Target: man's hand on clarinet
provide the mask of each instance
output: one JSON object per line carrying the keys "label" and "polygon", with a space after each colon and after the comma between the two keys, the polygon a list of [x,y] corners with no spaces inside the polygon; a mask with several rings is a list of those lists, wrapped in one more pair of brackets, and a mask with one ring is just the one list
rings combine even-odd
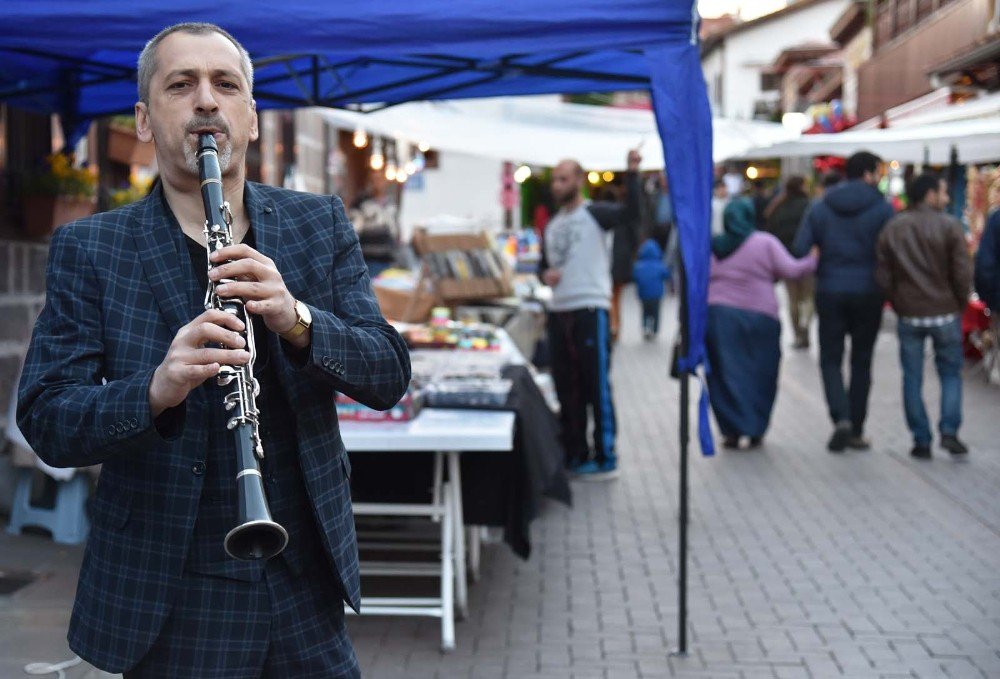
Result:
{"label": "man's hand on clarinet", "polygon": [[149,397],[152,414],[154,418],[168,408],[176,406],[183,402],[190,391],[217,374],[222,364],[237,365],[249,363],[250,353],[244,349],[246,342],[239,333],[244,329],[244,323],[231,314],[218,310],[207,310],[180,329],[172,342],[164,359],[154,372],[149,388]]}
{"label": "man's hand on clarinet", "polygon": [[[287,289],[280,273],[272,260],[245,244],[237,244],[212,252],[211,259],[214,265],[209,274],[212,280],[231,279],[236,281],[217,286],[216,290],[220,297],[226,298],[237,297],[245,301],[247,310],[261,317],[268,329],[280,335],[292,329],[296,323],[295,299]],[[308,332],[294,339],[291,343],[300,348],[308,343]]]}

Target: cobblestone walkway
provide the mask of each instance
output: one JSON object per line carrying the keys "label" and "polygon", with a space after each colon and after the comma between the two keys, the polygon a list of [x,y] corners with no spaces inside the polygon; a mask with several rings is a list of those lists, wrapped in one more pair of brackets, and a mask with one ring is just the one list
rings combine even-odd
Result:
{"label": "cobblestone walkway", "polygon": [[[689,657],[669,657],[677,639],[677,383],[667,377],[669,326],[656,344],[642,342],[635,302],[625,307],[624,334],[614,357],[613,379],[620,426],[621,479],[607,484],[574,483],[575,505],[572,511],[552,503],[533,531],[535,551],[530,562],[520,562],[502,545],[487,548],[483,580],[471,588],[471,619],[457,624],[458,650],[447,657],[437,653],[438,627],[430,620],[372,618],[350,621],[359,654],[368,677],[508,677],[512,679],[629,679],[637,677],[790,678],[1000,677],[1000,389],[986,386],[974,370],[967,371],[963,436],[973,448],[968,463],[958,463],[939,450],[930,462],[913,461],[900,403],[900,381],[894,332],[883,333],[878,344],[869,431],[874,449],[835,456],[824,450],[829,431],[815,354],[785,351],[779,399],[764,449],[757,451],[720,451],[714,459],[691,455]],[[937,408],[935,378],[926,390],[931,413]]]}
{"label": "cobblestone walkway", "polygon": [[[470,618],[457,624],[457,651],[439,654],[439,626],[432,619],[364,618],[349,621],[366,678],[650,679],[664,677],[759,678],[814,677],[883,678],[1000,677],[1000,388],[987,386],[974,370],[967,371],[963,436],[973,450],[966,463],[937,450],[933,461],[912,461],[899,398],[900,380],[893,332],[882,333],[877,346],[870,426],[873,450],[833,456],[824,450],[829,431],[814,354],[786,351],[778,404],[763,450],[719,453],[714,459],[691,457],[692,508],[690,537],[689,656],[680,658],[668,655],[676,642],[677,384],[667,377],[669,326],[656,344],[641,341],[636,306],[626,289],[625,332],[614,356],[614,383],[620,428],[621,479],[605,484],[574,484],[575,508],[550,504],[533,528],[534,554],[529,562],[518,561],[503,544],[484,547],[482,580],[471,587]],[[65,657],[64,635],[79,552],[52,549],[47,541],[29,538],[55,574],[48,585],[38,583],[0,601],[0,678],[19,677],[24,662]],[[936,378],[929,371],[928,406],[936,410]],[[23,548],[23,540],[2,539],[0,567],[10,546]],[[78,667],[69,677],[108,676]]]}

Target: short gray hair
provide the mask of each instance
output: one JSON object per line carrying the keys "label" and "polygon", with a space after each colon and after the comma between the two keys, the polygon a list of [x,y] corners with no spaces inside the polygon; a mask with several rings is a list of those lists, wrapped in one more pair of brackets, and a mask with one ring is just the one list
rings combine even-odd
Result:
{"label": "short gray hair", "polygon": [[139,101],[148,104],[151,79],[156,69],[156,51],[160,43],[168,36],[177,32],[182,32],[197,35],[204,35],[216,33],[228,39],[237,49],[240,55],[241,67],[252,95],[254,78],[252,61],[246,49],[228,32],[216,25],[202,22],[188,22],[173,25],[163,29],[147,43],[138,58],[138,69],[137,76]]}

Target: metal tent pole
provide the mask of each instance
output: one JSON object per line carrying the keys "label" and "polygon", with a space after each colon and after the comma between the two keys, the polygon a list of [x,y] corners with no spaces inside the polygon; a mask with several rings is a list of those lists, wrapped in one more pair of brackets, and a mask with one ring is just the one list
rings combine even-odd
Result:
{"label": "metal tent pole", "polygon": [[[678,645],[675,655],[687,655],[687,586],[688,504],[688,452],[690,436],[689,427],[689,401],[690,373],[682,368],[679,372],[680,386],[680,419],[679,492],[679,536],[678,593]],[[687,299],[687,278],[682,257],[679,264],[680,292],[680,308],[679,312],[680,340],[679,358],[687,358],[689,349],[689,307]]]}

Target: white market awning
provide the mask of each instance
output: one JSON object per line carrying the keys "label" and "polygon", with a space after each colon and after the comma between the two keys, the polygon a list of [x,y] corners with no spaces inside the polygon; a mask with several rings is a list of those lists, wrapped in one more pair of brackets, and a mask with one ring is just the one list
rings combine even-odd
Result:
{"label": "white market awning", "polygon": [[803,135],[796,140],[758,147],[742,154],[744,158],[809,157],[820,155],[848,156],[859,151],[869,151],[889,160],[912,163],[948,164],[954,147],[960,163],[982,163],[1000,160],[1000,115],[978,118],[907,127],[850,131],[834,134]]}
{"label": "white market awning", "polygon": [[[436,149],[550,168],[565,158],[577,159],[587,170],[623,170],[627,150],[642,143],[643,168],[655,169],[664,167],[661,147],[652,111],[565,103],[553,98],[496,98],[492,99],[408,103],[369,113],[362,113],[338,109],[316,109],[332,124],[348,130],[360,128],[370,133],[416,143],[423,142]],[[713,123],[713,159],[717,162],[742,154],[752,148],[767,145],[795,137],[779,124],[756,121],[735,121],[716,119]]]}

